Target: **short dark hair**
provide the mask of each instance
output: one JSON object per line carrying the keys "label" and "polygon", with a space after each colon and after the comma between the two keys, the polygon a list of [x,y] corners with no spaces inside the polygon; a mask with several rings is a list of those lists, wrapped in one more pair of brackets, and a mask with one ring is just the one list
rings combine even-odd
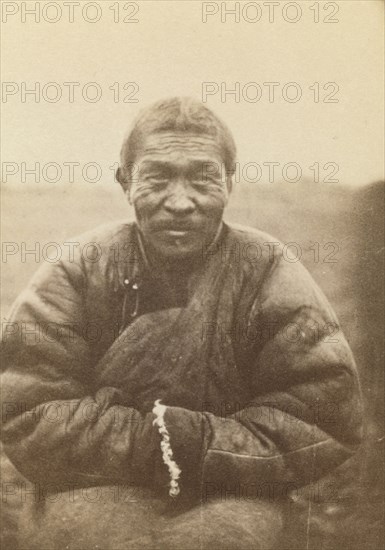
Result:
{"label": "short dark hair", "polygon": [[174,97],[162,100],[151,105],[142,111],[134,121],[133,125],[123,143],[120,158],[120,167],[118,171],[118,180],[122,183],[129,183],[131,176],[131,168],[135,160],[137,152],[145,137],[153,133],[158,133],[167,131],[194,132],[212,136],[219,142],[227,174],[231,175],[235,170],[236,148],[232,134],[224,123],[208,108],[199,101],[188,97]]}

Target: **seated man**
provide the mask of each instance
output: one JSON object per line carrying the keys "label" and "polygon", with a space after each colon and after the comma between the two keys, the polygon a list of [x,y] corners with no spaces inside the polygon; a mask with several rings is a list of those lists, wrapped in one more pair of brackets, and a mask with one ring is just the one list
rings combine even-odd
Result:
{"label": "seated man", "polygon": [[[360,391],[353,357],[342,333],[328,337],[338,324],[333,310],[304,267],[284,260],[280,243],[262,231],[224,223],[222,217],[230,192],[236,152],[232,137],[225,125],[203,104],[187,98],[174,98],[156,103],[140,115],[124,143],[117,176],[136,214],[136,222],[106,225],[77,239],[67,260],[42,266],[13,306],[4,343],[3,398],[3,440],[5,452],[17,469],[45,495],[18,528],[22,548],[155,548],[264,548],[273,548],[282,525],[282,499],[271,499],[262,488],[278,486],[277,497],[284,497],[290,490],[314,482],[353,455],[361,437]],[[41,336],[28,335],[26,329],[39,327]]]}

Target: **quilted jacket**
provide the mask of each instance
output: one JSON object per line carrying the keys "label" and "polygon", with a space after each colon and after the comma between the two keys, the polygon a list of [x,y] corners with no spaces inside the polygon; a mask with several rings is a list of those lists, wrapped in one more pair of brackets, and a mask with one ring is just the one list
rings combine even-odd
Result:
{"label": "quilted jacket", "polygon": [[[274,238],[257,230],[224,224],[216,244],[202,250],[202,257],[185,277],[175,275],[170,284],[148,265],[135,224],[120,223],[102,227],[71,241],[66,258],[42,266],[16,301],[4,329],[2,385],[2,436],[5,452],[17,468],[31,481],[86,484],[134,483],[162,487],[167,484],[168,473],[162,457],[158,427],[154,425],[153,402],[159,398],[166,407],[165,420],[175,460],[181,470],[181,487],[252,486],[265,483],[305,484],[315,480],[352,456],[361,440],[361,398],[355,363],[331,306],[303,266],[283,253],[282,247]],[[181,278],[188,282],[176,290]]]}

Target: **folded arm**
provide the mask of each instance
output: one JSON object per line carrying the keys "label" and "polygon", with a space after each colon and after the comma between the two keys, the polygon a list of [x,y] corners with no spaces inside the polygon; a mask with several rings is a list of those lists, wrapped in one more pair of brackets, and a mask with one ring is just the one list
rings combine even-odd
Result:
{"label": "folded arm", "polygon": [[[252,307],[249,319],[249,340],[254,342],[249,347],[249,365],[254,396],[248,403],[239,404],[235,413],[228,415],[224,412],[195,412],[171,407],[167,408],[165,418],[171,437],[171,442],[176,458],[189,480],[202,483],[246,484],[265,482],[305,484],[317,479],[349,458],[355,451],[361,439],[361,398],[355,363],[348,345],[340,329],[336,318],[326,299],[302,266],[289,264],[282,259],[277,261],[266,278]],[[197,441],[202,439],[200,460],[195,460]]]}
{"label": "folded arm", "polygon": [[26,291],[20,295],[12,310],[4,335],[1,383],[2,391],[2,439],[5,451],[17,468],[32,481],[81,483],[107,482],[149,483],[153,477],[167,475],[161,457],[158,430],[153,426],[154,414],[143,415],[133,408],[122,406],[119,389],[105,386],[94,393],[90,390],[93,373],[89,345],[81,330],[87,321],[84,303],[86,287],[85,274],[79,264],[64,265],[59,263],[44,266],[39,270]]}

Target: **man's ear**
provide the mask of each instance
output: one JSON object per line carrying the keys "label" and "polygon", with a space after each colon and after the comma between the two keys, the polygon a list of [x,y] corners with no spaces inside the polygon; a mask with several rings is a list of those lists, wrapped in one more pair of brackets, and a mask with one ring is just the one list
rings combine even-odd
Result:
{"label": "man's ear", "polygon": [[233,185],[233,181],[232,176],[228,177],[227,177],[226,181],[226,185],[229,196],[230,195],[232,191]]}
{"label": "man's ear", "polygon": [[120,184],[130,203],[131,203],[130,198],[130,190],[131,186],[130,182],[125,179],[122,172],[121,167],[119,167],[116,172],[116,179]]}

